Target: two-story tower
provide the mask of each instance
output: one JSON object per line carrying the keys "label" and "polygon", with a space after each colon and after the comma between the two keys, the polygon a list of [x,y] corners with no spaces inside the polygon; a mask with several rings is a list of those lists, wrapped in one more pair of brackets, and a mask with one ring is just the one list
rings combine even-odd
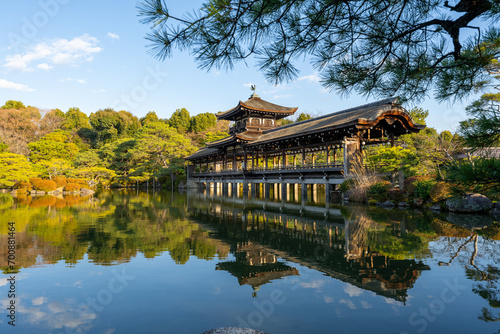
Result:
{"label": "two-story tower", "polygon": [[243,102],[240,101],[237,106],[227,111],[216,114],[217,120],[225,120],[232,121],[233,123],[229,130],[230,135],[242,134],[242,137],[255,137],[259,135],[264,131],[278,127],[277,120],[293,115],[298,108],[289,108],[274,104],[261,99],[255,92],[251,96],[247,101]]}

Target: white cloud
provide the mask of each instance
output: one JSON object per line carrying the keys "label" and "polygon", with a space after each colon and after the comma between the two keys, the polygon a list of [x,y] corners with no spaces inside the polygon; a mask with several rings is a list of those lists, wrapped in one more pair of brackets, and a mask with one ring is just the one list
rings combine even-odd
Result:
{"label": "white cloud", "polygon": [[43,297],[39,297],[34,299],[33,298],[32,303],[33,305],[38,306],[43,304],[47,302],[47,298]]}
{"label": "white cloud", "polygon": [[362,295],[363,291],[362,289],[353,285],[347,284],[344,288],[344,292],[346,292],[350,297],[354,297]]}
{"label": "white cloud", "polygon": [[304,288],[309,288],[318,289],[322,287],[325,283],[325,281],[323,280],[314,280],[310,282],[301,282],[300,285]]}
{"label": "white cloud", "polygon": [[102,51],[102,48],[97,46],[98,40],[90,35],[86,34],[82,36],[73,38],[72,40],[62,39],[55,39],[50,41],[37,44],[23,54],[18,54],[6,56],[4,65],[3,66],[11,70],[32,71],[34,66],[40,69],[47,70],[51,68],[55,65],[74,65],[79,63],[92,61],[93,55]]}
{"label": "white cloud", "polygon": [[87,84],[87,81],[84,79],[64,78],[66,79],[60,79],[59,82],[76,82],[82,84]]}
{"label": "white cloud", "polygon": [[30,88],[27,85],[21,84],[16,83],[8,81],[4,79],[0,79],[0,88],[11,89],[12,89],[20,91],[25,91],[30,92],[35,90]]}
{"label": "white cloud", "polygon": [[273,97],[274,99],[278,99],[289,98],[293,96],[290,94],[282,94],[280,95],[274,95]]}
{"label": "white cloud", "polygon": [[109,32],[108,33],[106,36],[112,39],[116,39],[118,40],[120,38],[119,35]]}
{"label": "white cloud", "polygon": [[38,64],[37,67],[37,68],[48,71],[49,70],[53,67],[46,63],[40,63],[42,64]]}
{"label": "white cloud", "polygon": [[339,303],[344,304],[346,304],[349,308],[353,310],[358,308],[356,306],[351,300],[340,299],[342,300],[339,300]]}
{"label": "white cloud", "polygon": [[320,81],[320,78],[317,73],[315,73],[310,75],[299,77],[298,80],[299,81],[307,81],[316,83]]}

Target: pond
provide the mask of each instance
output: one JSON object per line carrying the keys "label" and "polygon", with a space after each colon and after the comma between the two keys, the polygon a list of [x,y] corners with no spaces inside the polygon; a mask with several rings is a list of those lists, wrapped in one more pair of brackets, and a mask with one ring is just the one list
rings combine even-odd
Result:
{"label": "pond", "polygon": [[491,216],[451,215],[409,210],[373,208],[211,195],[206,193],[102,191],[90,197],[69,196],[13,197],[9,194],[0,194],[0,327],[2,333],[200,333],[219,327],[244,327],[257,329],[270,334],[321,333],[497,333],[500,329],[500,227]]}

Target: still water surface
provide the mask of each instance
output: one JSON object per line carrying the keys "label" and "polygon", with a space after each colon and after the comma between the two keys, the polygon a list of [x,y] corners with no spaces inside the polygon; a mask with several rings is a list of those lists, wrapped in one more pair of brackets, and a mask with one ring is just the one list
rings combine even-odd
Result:
{"label": "still water surface", "polygon": [[[405,211],[213,196],[196,193],[184,194],[165,192],[157,193],[114,191],[98,193],[92,197],[12,197],[8,194],[0,194],[0,333],[200,333],[218,327],[251,327],[271,334],[316,333],[498,333],[500,328],[500,227],[488,216],[437,215],[409,210]],[[8,268],[8,222],[14,222],[17,247],[14,271]],[[7,309],[14,301],[16,309],[15,328],[8,324]],[[9,297],[11,276],[15,277],[15,298]]]}

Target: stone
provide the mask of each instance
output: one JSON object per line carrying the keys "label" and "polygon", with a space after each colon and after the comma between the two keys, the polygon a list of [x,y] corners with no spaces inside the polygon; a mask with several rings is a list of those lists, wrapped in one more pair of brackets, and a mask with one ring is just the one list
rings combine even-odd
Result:
{"label": "stone", "polygon": [[429,210],[436,211],[441,211],[441,206],[438,204],[436,204],[431,206],[430,205]]}
{"label": "stone", "polygon": [[399,202],[398,205],[399,208],[408,208],[410,205],[408,203],[404,202]]}
{"label": "stone", "polygon": [[485,196],[480,194],[470,194],[460,197],[456,197],[446,200],[446,206],[450,212],[467,213],[473,213],[484,212],[492,209],[493,205],[492,201]]}
{"label": "stone", "polygon": [[388,201],[381,203],[381,205],[379,206],[384,207],[394,207],[395,205],[395,203],[389,200]]}
{"label": "stone", "polygon": [[421,207],[423,204],[423,200],[420,198],[415,198],[413,202],[416,207]]}
{"label": "stone", "polygon": [[92,195],[96,192],[90,189],[85,188],[81,188],[80,191],[81,195],[84,196]]}

